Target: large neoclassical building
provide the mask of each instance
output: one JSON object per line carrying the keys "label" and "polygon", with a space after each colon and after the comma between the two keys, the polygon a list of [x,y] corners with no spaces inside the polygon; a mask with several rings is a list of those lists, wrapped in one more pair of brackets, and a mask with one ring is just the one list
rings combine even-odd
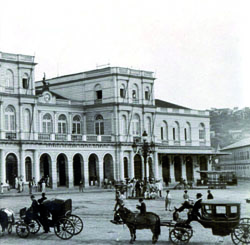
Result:
{"label": "large neoclassical building", "polygon": [[[154,86],[155,78],[153,72],[117,67],[108,67],[34,82],[35,64],[33,56],[0,52],[0,162],[1,182],[13,185],[15,176],[21,176],[26,182],[35,176],[36,182],[43,176],[49,176],[53,188],[64,186],[71,188],[79,184],[82,179],[86,188],[91,185],[100,186],[104,179],[115,180],[123,180],[127,178],[138,178],[143,179],[145,174],[156,179],[160,179],[164,182],[174,183],[183,178],[189,181],[195,181],[201,177],[197,170],[206,170],[211,168],[210,125],[209,112],[190,109],[163,101],[154,98]],[[144,160],[139,151],[134,152],[132,146],[135,141],[139,147],[142,143],[142,134],[145,130],[147,134],[147,140],[154,143],[155,147],[146,160],[146,171],[144,167]]]}

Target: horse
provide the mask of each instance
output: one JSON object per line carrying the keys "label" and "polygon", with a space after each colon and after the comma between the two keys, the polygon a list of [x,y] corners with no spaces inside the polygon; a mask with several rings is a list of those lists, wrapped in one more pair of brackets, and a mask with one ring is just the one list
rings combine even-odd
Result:
{"label": "horse", "polygon": [[160,225],[160,220],[159,216],[154,213],[150,212],[148,212],[144,215],[134,213],[128,209],[124,207],[121,206],[116,212],[115,217],[116,215],[116,221],[120,217],[122,220],[124,224],[126,224],[130,232],[131,238],[130,243],[132,244],[136,239],[136,230],[139,229],[151,229],[151,230],[153,234],[152,239],[152,243],[155,244],[158,240],[158,238],[161,232]]}
{"label": "horse", "polygon": [[13,223],[14,225],[15,220],[14,216],[14,212],[11,210],[6,208],[2,208],[1,210],[0,208],[0,224],[2,228],[2,234],[3,236],[6,228],[10,234],[11,231],[12,225]]}

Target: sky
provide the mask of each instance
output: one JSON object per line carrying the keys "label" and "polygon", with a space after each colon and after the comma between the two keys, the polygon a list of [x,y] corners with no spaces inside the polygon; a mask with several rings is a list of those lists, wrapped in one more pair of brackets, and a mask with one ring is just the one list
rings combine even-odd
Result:
{"label": "sky", "polygon": [[195,109],[209,109],[213,107],[217,108],[250,107],[249,93],[250,89],[249,81],[250,75],[250,35],[249,30],[250,16],[248,12],[250,1],[246,0],[151,0],[73,0],[69,1],[61,0],[35,0],[8,0],[0,0],[0,51],[20,54],[35,55],[36,69],[35,80],[41,80],[45,71],[47,78],[92,70],[101,65],[119,66],[155,72],[155,98]]}

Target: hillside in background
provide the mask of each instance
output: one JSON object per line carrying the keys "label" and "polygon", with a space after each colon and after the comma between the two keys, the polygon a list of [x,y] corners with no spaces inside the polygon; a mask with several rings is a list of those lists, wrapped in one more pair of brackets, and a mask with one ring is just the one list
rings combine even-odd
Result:
{"label": "hillside in background", "polygon": [[223,109],[219,109],[213,108],[210,111],[210,129],[211,143],[212,147],[217,148],[219,144],[221,148],[238,141],[241,139],[250,137],[250,108],[248,107],[241,109],[237,108],[231,109],[227,108]]}

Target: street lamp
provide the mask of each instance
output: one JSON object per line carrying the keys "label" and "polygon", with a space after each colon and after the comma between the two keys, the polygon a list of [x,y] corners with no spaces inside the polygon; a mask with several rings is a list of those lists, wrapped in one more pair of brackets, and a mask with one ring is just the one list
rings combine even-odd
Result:
{"label": "street lamp", "polygon": [[143,155],[144,163],[144,179],[143,194],[143,196],[146,191],[147,179],[147,157],[152,153],[155,151],[155,145],[152,141],[150,144],[147,142],[147,134],[145,130],[142,135],[143,140],[143,144],[137,145],[135,141],[133,142],[132,146],[134,153],[139,153],[142,157]]}

